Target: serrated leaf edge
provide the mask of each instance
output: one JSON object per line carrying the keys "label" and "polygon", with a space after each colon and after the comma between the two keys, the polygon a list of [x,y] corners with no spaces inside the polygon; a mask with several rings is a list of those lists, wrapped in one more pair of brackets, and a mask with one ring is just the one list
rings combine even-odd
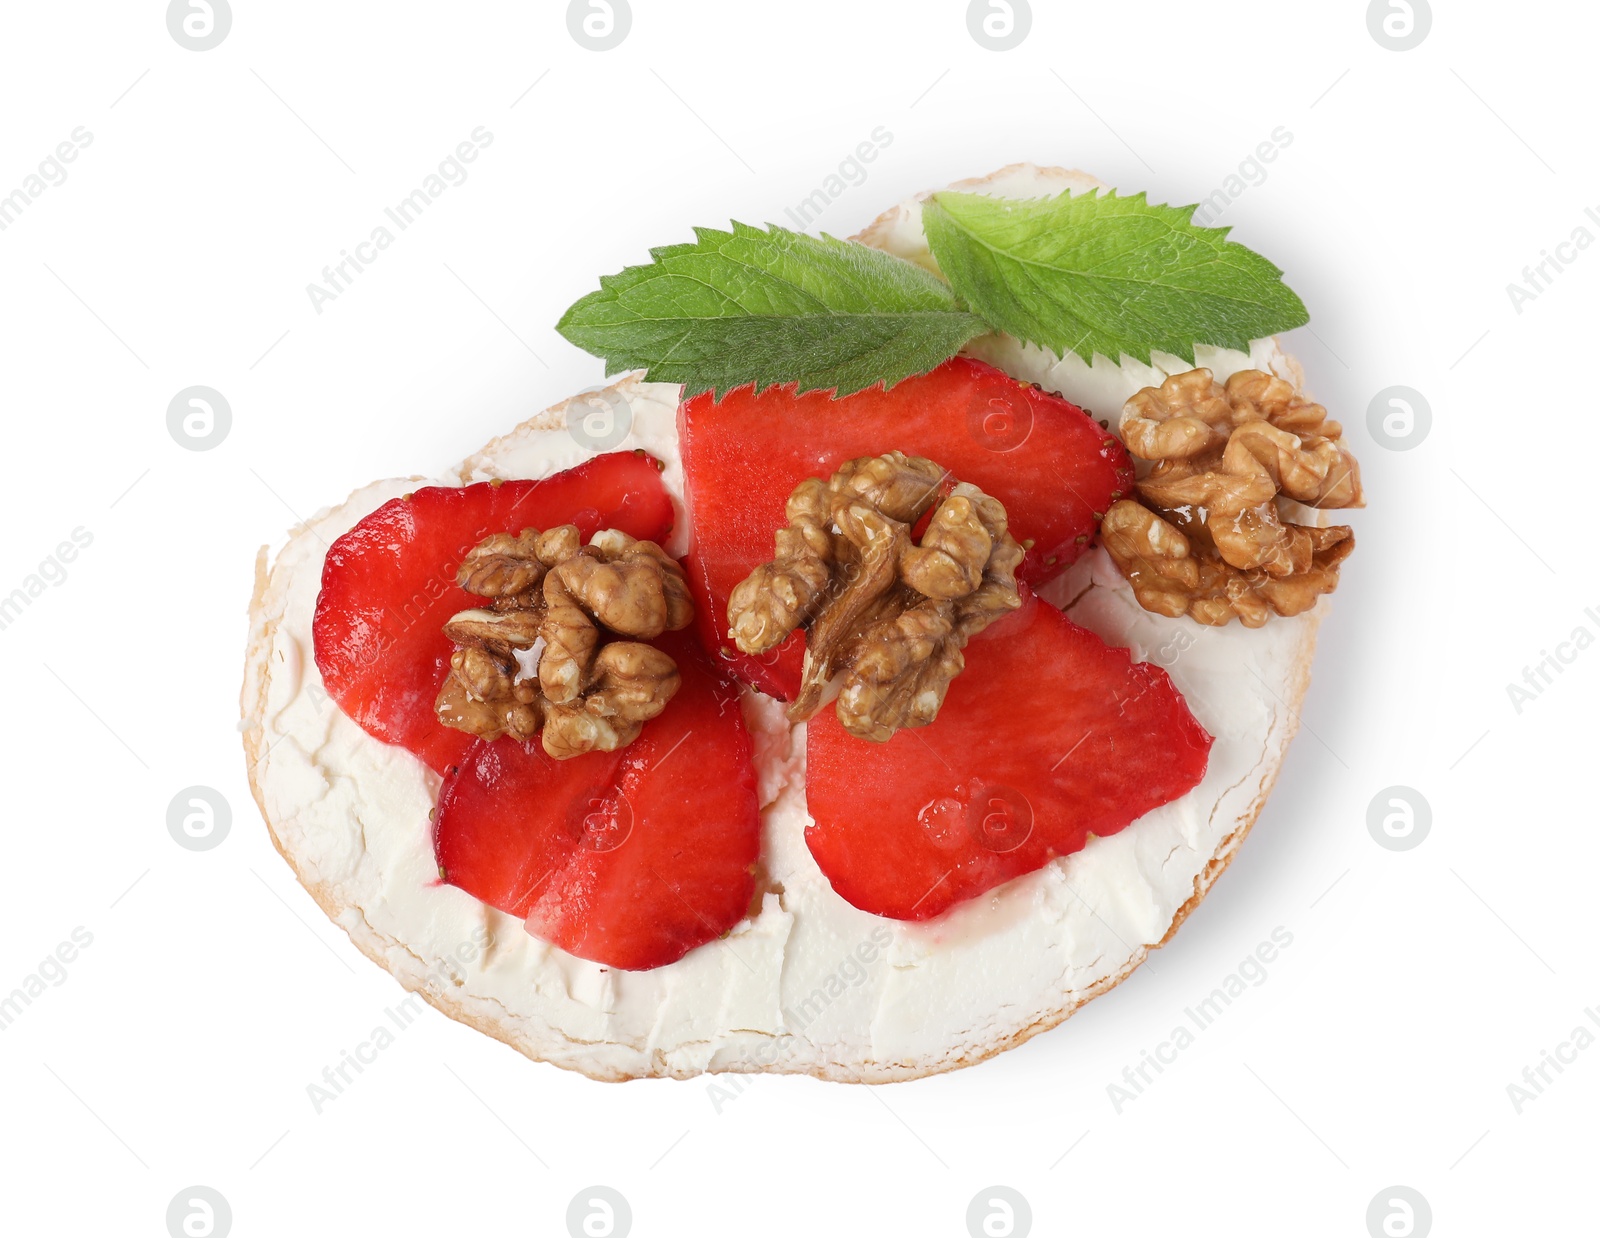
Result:
{"label": "serrated leaf edge", "polygon": [[[1005,198],[959,190],[942,190],[929,195],[928,201],[937,206],[942,197],[984,198],[1018,204],[1039,204],[1057,201],[1062,197],[1116,200],[1179,213],[1184,224],[1201,234],[1213,234],[1220,243],[1236,245],[1264,261],[1281,280],[1285,272],[1264,255],[1238,242],[1226,240],[1233,229],[1232,225],[1216,227],[1193,223],[1193,215],[1200,204],[1179,205],[1149,202],[1146,190],[1131,195],[1119,194],[1116,188],[1095,188],[1074,195],[1069,189],[1054,195],[1048,194],[1027,198]],[[1111,355],[1094,348],[1086,352],[1074,346],[1067,350],[1092,368],[1094,357],[1103,357],[1119,367],[1124,357],[1130,357],[1144,366],[1154,366],[1152,355],[1158,352],[1177,357],[1192,367],[1196,365],[1196,347],[1223,348],[1248,354],[1252,340],[1197,340],[1190,341],[1187,352],[1155,348]],[[1045,342],[1025,336],[1014,336],[1024,344],[1036,347],[1050,355],[1064,360],[1066,355]],[[1284,282],[1284,287],[1300,304],[1306,320],[1280,330],[1292,330],[1310,323],[1310,316],[1298,294]],[[1006,334],[997,327],[989,324],[995,333]]]}

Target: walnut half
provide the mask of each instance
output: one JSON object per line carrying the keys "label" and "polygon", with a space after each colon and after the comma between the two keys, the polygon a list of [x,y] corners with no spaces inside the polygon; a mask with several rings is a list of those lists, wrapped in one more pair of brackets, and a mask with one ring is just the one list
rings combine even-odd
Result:
{"label": "walnut half", "polygon": [[1263,571],[1242,571],[1225,562],[1214,550],[1193,552],[1190,539],[1176,525],[1136,500],[1122,500],[1109,507],[1101,526],[1101,540],[1145,609],[1172,617],[1187,616],[1207,626],[1223,626],[1237,618],[1247,627],[1261,627],[1274,614],[1287,617],[1303,613],[1337,585],[1339,566],[1354,548],[1353,532],[1346,526],[1305,529],[1309,559],[1304,571],[1275,576]]}
{"label": "walnut half", "polygon": [[505,733],[522,742],[539,733],[545,752],[558,760],[593,751],[615,751],[637,738],[645,722],[659,715],[682,683],[674,658],[644,642],[691,623],[694,609],[681,567],[654,543],[635,540],[616,530],[602,531],[584,548],[577,526],[491,535],[468,553],[456,577],[463,588],[491,600],[492,607],[458,612],[443,629],[457,647],[434,710],[442,724],[492,740]]}
{"label": "walnut half", "polygon": [[1339,565],[1355,547],[1350,528],[1299,525],[1284,518],[1291,502],[1314,508],[1352,508],[1363,504],[1358,465],[1323,406],[1303,400],[1289,383],[1259,370],[1240,371],[1219,386],[1208,369],[1198,369],[1169,377],[1159,388],[1144,388],[1125,404],[1121,428],[1130,453],[1156,464],[1137,487],[1140,500],[1121,500],[1108,511],[1101,528],[1102,542],[1146,609],[1176,617],[1185,613],[1205,624],[1222,625],[1237,617],[1249,627],[1261,626],[1272,615],[1300,614],[1337,586]]}
{"label": "walnut half", "polygon": [[[952,680],[964,667],[963,648],[972,636],[1021,604],[1014,577],[1024,551],[1010,535],[1004,505],[969,483],[951,483],[946,471],[933,461],[896,452],[847,462],[828,480],[810,478],[794,489],[787,506],[788,526],[775,534],[775,560],[758,568],[731,593],[728,615],[733,641],[745,654],[767,653],[799,627],[808,631],[801,691],[787,713],[796,722],[814,716],[837,681],[837,716],[851,735],[884,743],[901,727],[925,726],[935,719]],[[912,541],[911,530],[926,514],[930,519],[919,541]]]}

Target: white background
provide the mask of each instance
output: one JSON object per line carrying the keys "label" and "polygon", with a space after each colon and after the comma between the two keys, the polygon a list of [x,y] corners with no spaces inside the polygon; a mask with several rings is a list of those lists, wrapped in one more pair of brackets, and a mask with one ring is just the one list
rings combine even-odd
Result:
{"label": "white background", "polygon": [[[1368,1202],[1394,1184],[1423,1193],[1438,1235],[1591,1230],[1600,1046],[1586,1050],[1518,1114],[1506,1089],[1600,1006],[1592,949],[1596,846],[1593,694],[1600,653],[1586,651],[1519,713],[1506,687],[1580,625],[1600,635],[1591,471],[1598,246],[1517,312],[1506,286],[1600,209],[1593,125],[1593,5],[1443,3],[1415,50],[1390,51],[1370,36],[1363,2],[1041,3],[1015,51],[980,48],[958,0],[743,5],[635,0],[631,33],[615,51],[587,51],[568,36],[563,4],[235,1],[232,32],[214,51],[180,48],[157,1],[6,5],[0,48],[0,195],[15,189],[79,125],[94,141],[0,236],[0,389],[7,467],[0,595],[22,585],[77,527],[94,540],[1,636],[9,775],[0,995],[82,926],[94,941],[0,1037],[8,1231],[163,1235],[172,1196],[203,1183],[231,1202],[235,1234],[565,1234],[567,1201],[593,1183],[625,1193],[639,1234],[961,1234],[979,1189],[1008,1184],[1031,1201],[1034,1233],[1367,1234]],[[541,407],[601,380],[601,366],[552,331],[562,309],[607,273],[704,223],[781,221],[879,125],[893,142],[815,225],[846,235],[907,194],[1022,159],[1079,166],[1159,202],[1192,203],[1219,188],[1279,125],[1294,139],[1217,220],[1283,266],[1314,317],[1288,340],[1361,454],[1371,495],[1280,787],[1235,865],[1176,940],[1115,993],[1017,1051],[954,1075],[873,1090],[785,1078],[602,1085],[531,1062],[430,1010],[319,1116],[305,1090],[403,994],[326,922],[271,848],[248,792],[235,721],[254,550],[369,478],[438,470]],[[320,315],[305,290],[480,125],[494,136],[470,172]],[[1279,925],[1294,936],[1269,973],[1119,1114],[1106,1090]],[[234,423],[219,447],[193,453],[167,434],[167,402],[193,383],[225,393]],[[233,805],[232,833],[211,852],[180,849],[165,826],[169,800],[200,783]],[[1395,383],[1425,394],[1433,430],[1413,451],[1385,450],[1367,430],[1368,402]],[[1432,833],[1412,851],[1386,851],[1368,834],[1368,803],[1397,783],[1431,804]]]}

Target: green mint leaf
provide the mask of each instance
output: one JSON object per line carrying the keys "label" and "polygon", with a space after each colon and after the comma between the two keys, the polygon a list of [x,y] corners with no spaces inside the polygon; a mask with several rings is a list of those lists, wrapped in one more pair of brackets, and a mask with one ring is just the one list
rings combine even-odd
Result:
{"label": "green mint leaf", "polygon": [[881,382],[887,386],[935,367],[989,327],[980,318],[964,310],[947,284],[918,266],[869,247],[824,236],[820,239],[772,226],[767,231],[735,222],[731,232],[700,228],[695,242],[652,249],[652,262],[601,279],[601,289],[580,299],[564,314],[556,329],[572,343],[605,359],[607,375],[644,367],[650,380],[684,384],[686,398],[710,390],[718,397],[737,386],[799,382],[799,391],[830,390],[844,396]]}
{"label": "green mint leaf", "polygon": [[1117,362],[1124,353],[1148,364],[1153,349],[1193,362],[1196,343],[1245,350],[1250,341],[1305,324],[1310,318],[1299,297],[1282,282],[1282,270],[1243,245],[1225,240],[1229,229],[1200,227],[1190,220],[1195,208],[1148,204],[1143,193],[1124,198],[1111,193],[1017,200],[943,191],[924,204],[922,218],[933,254],[956,292],[995,328],[1065,356],[1070,350],[1089,362],[1097,352]]}

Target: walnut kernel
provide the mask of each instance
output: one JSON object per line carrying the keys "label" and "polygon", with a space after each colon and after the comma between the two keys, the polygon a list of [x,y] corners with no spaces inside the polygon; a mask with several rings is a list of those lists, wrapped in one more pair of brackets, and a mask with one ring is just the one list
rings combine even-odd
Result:
{"label": "walnut kernel", "polygon": [[1258,370],[1240,371],[1220,386],[1207,369],[1196,369],[1139,392],[1124,407],[1122,431],[1130,452],[1156,465],[1137,485],[1139,501],[1121,500],[1106,513],[1101,539],[1146,609],[1218,626],[1237,617],[1248,626],[1260,626],[1272,614],[1300,614],[1337,585],[1338,566],[1355,546],[1350,528],[1300,525],[1285,519],[1290,502],[1316,509],[1361,506],[1360,470],[1342,439],[1342,429],[1320,405],[1304,401],[1288,382]]}
{"label": "walnut kernel", "polygon": [[[1014,575],[1024,551],[1009,534],[1004,506],[974,486],[950,481],[944,469],[930,460],[897,452],[849,461],[828,480],[810,478],[794,489],[787,506],[788,526],[775,534],[775,560],[758,568],[731,594],[728,615],[731,636],[743,653],[766,653],[799,627],[808,631],[801,690],[788,712],[792,721],[812,717],[838,681],[837,713],[849,733],[874,742],[886,742],[898,728],[928,725],[937,716],[951,681],[965,667],[962,650],[970,637],[1021,604]],[[911,530],[927,514],[930,518],[920,541],[912,541]]]}
{"label": "walnut kernel", "polygon": [[[468,553],[457,574],[463,588],[492,600],[492,608],[461,611],[445,625],[444,632],[457,646],[435,707],[441,723],[492,740],[505,733],[525,742],[538,732],[547,754],[563,760],[590,751],[614,751],[637,738],[645,722],[660,714],[682,683],[673,657],[643,642],[691,623],[694,609],[681,567],[654,543],[633,539],[616,530],[602,531],[584,548],[576,525],[490,536]],[[607,641],[611,635],[638,639]]]}

